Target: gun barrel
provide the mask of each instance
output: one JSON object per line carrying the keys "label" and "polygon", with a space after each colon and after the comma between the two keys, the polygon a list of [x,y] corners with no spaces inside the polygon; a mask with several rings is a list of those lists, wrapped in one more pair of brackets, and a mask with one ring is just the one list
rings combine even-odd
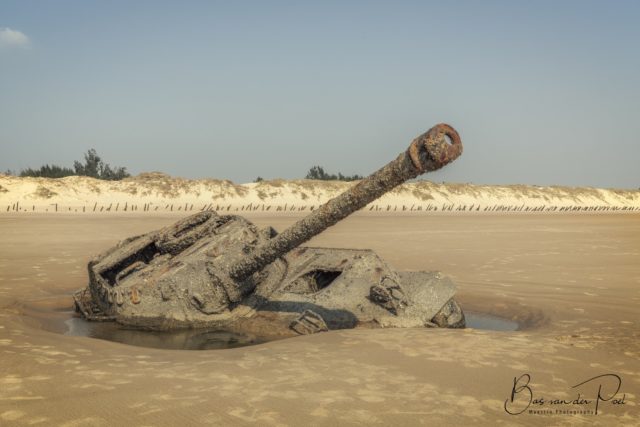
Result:
{"label": "gun barrel", "polygon": [[[351,188],[328,202],[275,237],[265,244],[256,248],[250,253],[230,266],[228,276],[237,281],[242,281],[329,227],[370,203],[404,182],[427,172],[437,170],[456,159],[462,152],[462,143],[457,131],[447,124],[438,124],[425,133],[414,139],[408,149],[391,162],[361,181]],[[450,142],[445,138],[449,136]]]}

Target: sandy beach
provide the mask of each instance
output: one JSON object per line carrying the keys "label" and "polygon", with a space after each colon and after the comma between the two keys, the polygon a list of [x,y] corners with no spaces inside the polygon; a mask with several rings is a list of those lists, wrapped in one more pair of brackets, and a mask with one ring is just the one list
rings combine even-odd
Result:
{"label": "sandy beach", "polygon": [[[440,270],[458,284],[458,300],[465,311],[490,314],[519,322],[518,331],[406,329],[348,330],[330,332],[226,350],[189,351],[145,348],[89,338],[64,335],[64,321],[70,317],[71,293],[87,283],[86,265],[90,257],[123,238],[171,224],[179,215],[32,215],[4,213],[0,219],[0,425],[87,426],[136,425],[522,425],[637,425],[640,414],[637,404],[640,387],[640,313],[640,218],[637,214],[603,215],[544,215],[528,214],[438,215],[367,213],[361,212],[334,226],[309,243],[317,246],[373,248],[395,268],[405,270]],[[272,215],[256,212],[248,215],[257,225],[272,225],[281,231],[303,213]],[[510,401],[515,379],[519,378],[518,391]],[[599,385],[602,398],[594,414]]]}

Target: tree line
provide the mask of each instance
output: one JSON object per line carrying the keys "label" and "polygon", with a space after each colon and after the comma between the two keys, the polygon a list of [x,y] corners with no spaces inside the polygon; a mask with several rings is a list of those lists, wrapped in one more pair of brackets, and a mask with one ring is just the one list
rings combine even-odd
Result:
{"label": "tree line", "polygon": [[305,177],[305,179],[326,180],[354,181],[363,179],[363,176],[355,174],[350,176],[348,175],[343,175],[340,171],[337,175],[328,173],[320,166],[312,166]]}
{"label": "tree line", "polygon": [[[354,181],[363,179],[364,177],[356,174],[352,175],[343,175],[340,171],[337,175],[325,172],[324,168],[320,166],[314,166],[310,168],[305,177],[305,179],[324,180]],[[258,176],[253,182],[257,183],[264,181],[264,177]]]}
{"label": "tree line", "polygon": [[[20,171],[19,177],[32,177],[61,178],[69,176],[85,176],[105,180],[120,180],[130,176],[125,167],[113,167],[107,163],[106,164],[97,153],[95,149],[90,149],[84,155],[84,161],[74,161],[73,168],[46,164],[37,169],[27,168]],[[14,174],[10,171],[6,171],[12,175]]]}

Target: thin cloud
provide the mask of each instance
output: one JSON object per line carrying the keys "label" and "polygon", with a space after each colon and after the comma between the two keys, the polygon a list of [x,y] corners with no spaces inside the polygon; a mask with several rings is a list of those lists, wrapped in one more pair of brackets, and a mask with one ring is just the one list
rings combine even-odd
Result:
{"label": "thin cloud", "polygon": [[0,28],[0,48],[24,48],[29,46],[30,42],[29,38],[25,34],[20,31],[9,28]]}

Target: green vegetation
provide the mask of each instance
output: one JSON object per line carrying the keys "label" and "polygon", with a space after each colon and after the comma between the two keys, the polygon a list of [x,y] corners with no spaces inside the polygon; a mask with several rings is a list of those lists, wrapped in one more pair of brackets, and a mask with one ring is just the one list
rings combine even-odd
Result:
{"label": "green vegetation", "polygon": [[329,174],[324,171],[323,167],[319,166],[314,166],[310,168],[310,169],[305,178],[305,179],[328,180],[353,181],[363,179],[363,176],[357,175],[348,176],[338,173],[337,175],[333,174]]}
{"label": "green vegetation", "polygon": [[30,168],[24,169],[20,172],[19,176],[24,177],[39,177],[56,178],[60,178],[68,176],[75,175],[74,170],[69,168],[46,164],[38,169],[34,169]]}
{"label": "green vegetation", "polygon": [[98,179],[107,180],[120,180],[130,176],[125,167],[112,167],[108,164],[104,162],[94,149],[89,149],[84,156],[84,163],[79,161],[74,161],[74,169],[46,164],[38,169],[27,168],[21,171],[19,176],[24,177],[35,177],[58,178],[69,176],[86,176]]}

